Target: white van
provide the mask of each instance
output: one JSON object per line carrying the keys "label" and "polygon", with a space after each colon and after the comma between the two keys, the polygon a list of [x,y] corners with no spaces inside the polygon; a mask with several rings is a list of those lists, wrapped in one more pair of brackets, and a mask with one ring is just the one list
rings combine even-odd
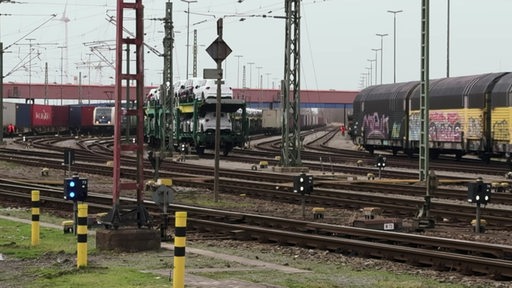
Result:
{"label": "white van", "polygon": [[[215,118],[216,113],[214,112],[207,112],[204,117],[199,118],[199,132],[214,132],[216,127],[216,116]],[[223,112],[221,112],[220,124],[220,128],[221,132],[230,132],[232,129],[232,125],[231,121],[229,117],[229,113]]]}

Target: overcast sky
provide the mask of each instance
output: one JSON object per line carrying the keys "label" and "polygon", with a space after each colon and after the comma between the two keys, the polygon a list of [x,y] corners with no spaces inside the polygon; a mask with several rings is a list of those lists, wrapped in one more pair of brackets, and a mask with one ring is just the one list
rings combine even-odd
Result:
{"label": "overcast sky", "polygon": [[[382,39],[375,34],[389,34],[383,38],[383,83],[393,83],[393,15],[387,10],[404,10],[396,16],[396,82],[419,80],[420,74],[421,0],[301,0],[301,89],[360,90],[362,77],[372,65],[372,80],[375,81],[375,62],[367,61],[376,58],[373,49],[380,49]],[[114,52],[107,48],[115,48],[115,27],[105,19],[115,15],[115,0],[79,0],[14,0],[18,3],[0,3],[0,38],[7,50],[4,56],[4,81],[44,83],[44,62],[48,62],[48,82],[60,83],[62,77],[64,82],[76,83],[76,79],[81,72],[85,84],[113,84],[114,69],[106,62],[114,62]],[[284,73],[284,44],[285,28],[283,19],[251,16],[284,16],[284,0],[213,0],[198,0],[190,5],[190,14],[185,13],[189,5],[182,1],[173,1],[173,21],[175,30],[174,71],[175,80],[186,78],[187,28],[190,32],[190,46],[193,42],[193,30],[197,28],[198,46],[198,74],[202,75],[203,68],[215,68],[216,64],[204,50],[216,39],[216,19],[224,17],[224,39],[233,51],[224,64],[226,81],[231,87],[242,86],[244,65],[246,69],[246,86],[258,88],[261,80],[264,89],[277,86]],[[451,0],[450,29],[450,76],[456,76],[512,70],[512,35],[509,30],[512,25],[512,0]],[[447,39],[447,0],[432,0],[430,10],[430,79],[446,77]],[[155,19],[164,17],[165,0],[144,0],[144,16],[145,42],[159,51],[163,51],[162,44],[163,30],[162,21]],[[161,81],[162,59],[149,51],[145,56],[145,81],[147,85],[157,85]],[[58,47],[66,46],[64,11],[67,1],[67,49]],[[377,83],[380,83],[381,58],[378,50]],[[189,54],[189,74],[192,74],[192,48]],[[32,61],[28,62],[30,42],[33,48]],[[97,47],[96,54],[91,54],[91,47]],[[58,14],[51,21],[50,14]],[[189,15],[190,25],[186,24]],[[98,55],[104,55],[103,61]]]}

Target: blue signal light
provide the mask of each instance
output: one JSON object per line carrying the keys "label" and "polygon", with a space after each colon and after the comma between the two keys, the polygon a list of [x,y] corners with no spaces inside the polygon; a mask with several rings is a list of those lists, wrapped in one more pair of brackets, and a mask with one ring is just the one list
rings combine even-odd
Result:
{"label": "blue signal light", "polygon": [[85,201],[87,197],[88,187],[88,181],[86,178],[82,178],[82,179],[76,176],[73,177],[64,179],[64,199],[68,200],[77,201]]}

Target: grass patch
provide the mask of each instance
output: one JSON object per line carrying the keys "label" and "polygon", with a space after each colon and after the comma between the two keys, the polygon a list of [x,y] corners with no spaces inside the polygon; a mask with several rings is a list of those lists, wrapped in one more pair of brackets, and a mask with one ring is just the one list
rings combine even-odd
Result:
{"label": "grass patch", "polygon": [[50,288],[57,287],[55,288],[80,287],[170,287],[170,283],[167,277],[157,275],[150,273],[144,273],[133,268],[119,267],[104,267],[100,269],[96,268],[88,268],[76,270],[71,273],[60,275],[55,275],[58,277],[46,277],[42,278],[37,281],[30,284],[27,287],[41,288],[46,287]]}
{"label": "grass patch", "polygon": [[[88,237],[88,266],[77,269],[76,264],[76,236],[72,234],[65,234],[59,229],[41,227],[41,238],[39,246],[31,247],[30,224],[16,222],[0,219],[0,252],[2,256],[0,274],[0,287],[170,287],[169,275],[173,264],[173,252],[164,249],[135,253],[121,253],[109,251],[95,251],[95,236]],[[400,272],[389,272],[374,260],[362,259],[358,265],[339,254],[320,251],[236,241],[187,241],[187,246],[292,267],[309,271],[302,273],[285,273],[279,270],[264,269],[233,261],[202,256],[197,254],[187,253],[186,268],[190,273],[218,280],[236,280],[297,288],[372,287],[390,288],[394,287],[415,288],[439,287],[446,288],[479,287],[491,287],[493,286],[456,284],[457,278],[449,281],[450,275],[445,277],[446,281],[431,279],[419,269],[407,266]]]}
{"label": "grass patch", "polygon": [[[0,207],[0,215],[8,216],[21,219],[30,220],[32,216],[31,213],[31,208],[4,208]],[[72,218],[66,219],[46,213],[42,213],[40,216],[40,221],[46,223],[54,224],[57,225],[61,225],[62,221],[65,220],[72,220]],[[71,215],[72,211],[70,211]]]}
{"label": "grass patch", "polygon": [[40,243],[36,246],[31,246],[31,225],[26,223],[14,222],[0,219],[0,229],[2,232],[0,235],[0,250],[2,254],[9,255],[21,259],[31,259],[39,257],[48,251],[61,251],[65,253],[73,253],[76,249],[76,237],[72,234],[64,234],[63,232],[55,229],[40,227]]}
{"label": "grass patch", "polygon": [[364,271],[356,272],[348,268],[332,269],[326,270],[320,267],[320,269],[314,269],[313,273],[295,274],[285,274],[279,271],[261,270],[257,270],[250,272],[239,271],[218,273],[201,273],[202,276],[218,280],[236,279],[256,283],[263,283],[292,288],[337,288],[341,287],[348,288],[373,288],[377,287],[382,288],[428,288],[432,287],[455,288],[466,287],[458,284],[448,284],[425,278],[409,275],[393,275],[387,272],[377,271]]}
{"label": "grass patch", "polygon": [[152,273],[143,273],[143,269],[150,270],[166,269],[170,272],[171,252],[167,250],[163,251],[142,253],[115,253],[105,252],[98,255],[95,250],[95,237],[88,237],[88,266],[77,269],[76,264],[76,236],[71,233],[65,234],[58,229],[40,227],[40,243],[36,246],[31,246],[31,225],[29,224],[0,219],[0,253],[3,259],[0,271],[0,286],[15,287],[169,287],[170,283],[168,277]]}
{"label": "grass patch", "polygon": [[368,260],[366,267],[354,267],[343,260],[341,255],[333,253],[334,260],[328,261],[318,261],[316,254],[307,255],[303,250],[297,250],[297,254],[286,252],[281,253],[279,248],[263,248],[247,249],[242,241],[237,249],[223,246],[216,246],[209,243],[193,242],[194,247],[237,256],[288,266],[309,271],[309,273],[294,273],[288,274],[278,271],[255,269],[249,272],[245,271],[225,271],[221,273],[214,273],[206,272],[199,275],[218,280],[237,279],[250,282],[271,284],[285,287],[304,288],[367,287],[394,288],[398,287],[409,288],[425,288],[430,287],[459,288],[468,287],[461,284],[440,282],[421,275],[416,275],[412,272],[397,273],[381,270],[382,268],[372,265],[372,260]]}

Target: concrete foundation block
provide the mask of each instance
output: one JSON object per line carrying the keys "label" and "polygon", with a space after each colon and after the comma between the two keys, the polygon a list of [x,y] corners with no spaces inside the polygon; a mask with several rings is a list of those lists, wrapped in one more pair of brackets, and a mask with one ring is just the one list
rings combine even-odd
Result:
{"label": "concrete foundation block", "polygon": [[112,250],[126,252],[136,252],[141,251],[156,250],[160,249],[161,240],[159,231],[150,229],[128,228],[120,228],[116,230],[104,229],[98,229],[96,232],[96,248],[99,250]]}

